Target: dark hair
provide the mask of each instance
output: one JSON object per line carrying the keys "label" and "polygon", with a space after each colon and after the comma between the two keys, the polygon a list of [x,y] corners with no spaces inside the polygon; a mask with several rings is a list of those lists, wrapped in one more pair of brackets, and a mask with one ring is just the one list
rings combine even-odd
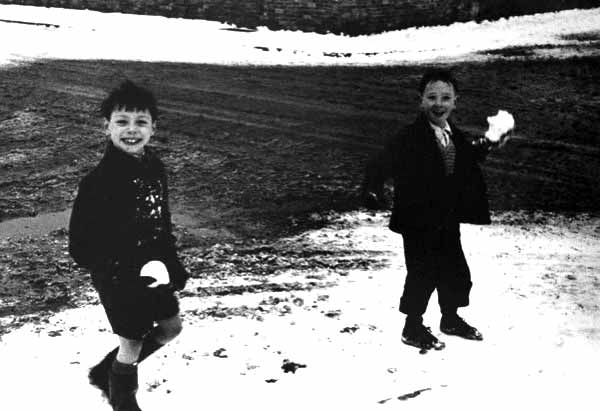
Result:
{"label": "dark hair", "polygon": [[441,81],[452,85],[454,89],[455,93],[458,93],[458,85],[456,80],[451,70],[447,69],[439,68],[431,68],[426,71],[423,75],[420,81],[419,86],[419,93],[422,95],[426,87],[430,82]]}
{"label": "dark hair", "polygon": [[157,102],[152,92],[145,88],[137,85],[129,80],[125,80],[116,88],[111,91],[101,104],[100,110],[103,117],[109,120],[113,111],[120,109],[135,111],[143,111],[148,110],[151,116],[153,121],[156,121],[158,116]]}

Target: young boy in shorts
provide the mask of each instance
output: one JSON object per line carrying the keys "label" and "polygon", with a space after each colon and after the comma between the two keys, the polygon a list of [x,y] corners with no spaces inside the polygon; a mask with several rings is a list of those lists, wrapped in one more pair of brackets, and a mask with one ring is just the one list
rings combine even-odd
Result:
{"label": "young boy in shorts", "polygon": [[135,395],[138,387],[137,365],[180,333],[182,328],[176,291],[183,289],[189,276],[177,256],[168,202],[168,189],[164,164],[147,145],[156,131],[157,111],[156,100],[150,91],[126,80],[108,95],[101,105],[101,111],[104,118],[104,133],[109,137],[104,155],[96,167],[82,179],[72,210],[69,231],[69,251],[75,261],[90,271],[93,285],[97,291],[113,331],[119,337],[119,346],[106,355],[104,359],[89,371],[90,383],[102,391],[115,411],[140,411]]}
{"label": "young boy in shorts", "polygon": [[472,285],[470,271],[462,249],[460,237],[460,223],[490,224],[490,215],[486,190],[480,165],[491,148],[503,144],[509,133],[503,134],[497,143],[484,138],[474,139],[467,135],[449,119],[456,106],[458,88],[456,80],[450,71],[445,69],[430,69],[422,76],[419,87],[420,101],[420,112],[415,121],[393,136],[383,149],[375,154],[367,166],[364,188],[365,206],[372,209],[381,208],[384,182],[391,178],[394,182],[394,199],[389,229],[402,235],[407,273],[399,309],[407,316],[401,337],[404,343],[424,350],[444,348],[444,343],[438,340],[422,322],[430,297],[436,289],[441,313],[440,329],[443,333],[471,340],[483,340],[482,334],[458,315],[457,309],[469,305],[469,296]]}

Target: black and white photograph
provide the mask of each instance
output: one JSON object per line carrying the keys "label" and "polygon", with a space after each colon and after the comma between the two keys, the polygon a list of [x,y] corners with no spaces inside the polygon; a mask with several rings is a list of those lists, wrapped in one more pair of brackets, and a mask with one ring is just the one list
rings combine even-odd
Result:
{"label": "black and white photograph", "polygon": [[596,410],[600,344],[600,0],[0,0],[0,409],[8,411],[309,410]]}

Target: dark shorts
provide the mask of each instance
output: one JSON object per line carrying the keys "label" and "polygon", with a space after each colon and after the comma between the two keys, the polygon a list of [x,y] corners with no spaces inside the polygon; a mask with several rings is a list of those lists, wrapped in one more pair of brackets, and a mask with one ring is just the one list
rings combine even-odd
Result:
{"label": "dark shorts", "polygon": [[124,338],[140,340],[154,327],[155,322],[171,318],[179,313],[179,306],[178,301],[172,290],[164,286],[149,288],[142,284],[120,283],[116,282],[96,287],[103,306],[114,333]]}

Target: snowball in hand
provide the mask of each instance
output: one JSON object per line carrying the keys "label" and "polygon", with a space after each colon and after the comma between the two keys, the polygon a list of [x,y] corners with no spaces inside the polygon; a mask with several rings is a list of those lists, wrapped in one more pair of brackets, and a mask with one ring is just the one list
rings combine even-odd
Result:
{"label": "snowball in hand", "polygon": [[489,125],[487,132],[486,130],[485,136],[489,141],[494,142],[499,142],[502,136],[514,128],[515,122],[513,116],[509,113],[507,111],[499,110],[496,116],[486,117]]}
{"label": "snowball in hand", "polygon": [[153,288],[160,285],[164,285],[170,282],[169,274],[167,269],[165,265],[161,261],[153,260],[145,264],[142,268],[140,272],[140,277],[150,277],[156,280],[147,286]]}

